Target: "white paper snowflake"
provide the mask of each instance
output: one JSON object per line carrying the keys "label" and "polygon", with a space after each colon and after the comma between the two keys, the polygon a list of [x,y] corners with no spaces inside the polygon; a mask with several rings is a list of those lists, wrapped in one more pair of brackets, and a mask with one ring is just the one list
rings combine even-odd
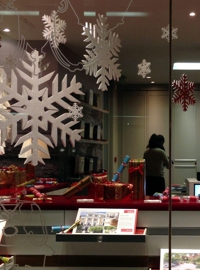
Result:
{"label": "white paper snowflake", "polygon": [[42,33],[45,39],[51,42],[53,48],[58,48],[60,43],[61,43],[65,44],[67,40],[65,36],[64,32],[66,28],[66,22],[63,20],[59,19],[59,18],[56,11],[52,11],[51,15],[50,16],[46,15],[43,15],[42,20],[44,22],[45,28]]}
{"label": "white paper snowflake", "polygon": [[[162,32],[163,32],[161,38],[166,39],[167,39],[168,43],[169,41],[169,24],[166,28],[162,27],[164,28],[161,28]],[[172,26],[172,31],[171,35],[172,39],[177,39],[178,38],[177,34],[178,28],[173,28]]]}
{"label": "white paper snowflake", "polygon": [[97,18],[97,25],[92,26],[91,24],[86,23],[83,29],[83,35],[86,35],[88,37],[83,41],[87,42],[91,42],[86,47],[86,52],[89,54],[84,56],[86,60],[82,60],[83,64],[83,68],[86,70],[86,74],[92,75],[98,77],[97,84],[100,84],[99,87],[102,91],[108,90],[106,86],[109,86],[109,80],[113,79],[118,81],[121,75],[121,71],[118,68],[120,64],[117,64],[119,48],[121,47],[121,42],[118,36],[114,33],[108,30],[108,24],[106,24],[107,18],[102,15],[98,15],[99,21]]}
{"label": "white paper snowflake", "polygon": [[6,56],[3,64],[5,65],[9,65],[11,67],[9,68],[14,68],[16,65],[16,58],[12,57],[14,56],[10,54],[7,56]]}
{"label": "white paper snowflake", "polygon": [[[10,104],[9,102],[4,99],[6,98],[4,98],[7,94],[3,91],[1,92],[0,93],[0,98],[3,100],[5,100],[3,103],[0,103],[0,126],[2,126],[4,121],[6,121],[6,117],[3,115],[5,115],[9,112]],[[0,155],[3,155],[5,152],[4,147],[5,149],[6,144],[4,139],[2,139],[2,133],[0,129]],[[0,83],[3,83],[4,79],[6,81],[4,69],[1,66],[0,69]],[[6,139],[9,139],[10,132],[10,128],[9,125],[6,129]]]}
{"label": "white paper snowflake", "polygon": [[138,64],[138,70],[139,68],[138,75],[140,75],[144,78],[145,78],[147,74],[151,73],[150,67],[151,63],[150,62],[146,62],[146,61],[147,60],[143,59],[141,64]]}
{"label": "white paper snowflake", "polygon": [[[2,124],[6,119],[4,115],[8,112],[7,107],[6,108],[5,104],[0,104],[0,127]],[[2,133],[0,129],[0,155],[3,155],[5,152],[4,147],[6,146],[5,141],[5,140],[2,140]],[[3,98],[4,94],[5,93],[0,93],[0,98]],[[9,127],[7,127],[7,132],[6,139],[8,138],[8,133]]]}
{"label": "white paper snowflake", "polygon": [[70,117],[75,121],[79,120],[78,119],[83,117],[82,111],[83,107],[79,107],[76,102],[75,104],[74,102],[73,106],[69,106],[68,109],[68,110],[70,114],[68,118],[70,118]]}
{"label": "white paper snowflake", "polygon": [[71,144],[74,148],[75,141],[79,141],[82,137],[78,134],[83,131],[79,129],[70,129],[79,122],[77,120],[71,121],[65,121],[72,115],[65,112],[60,115],[56,104],[66,110],[71,106],[65,101],[66,99],[73,103],[80,103],[72,94],[85,95],[81,90],[82,84],[76,82],[76,76],[74,76],[70,83],[70,87],[67,87],[67,76],[66,74],[62,82],[62,87],[60,91],[58,91],[58,74],[54,77],[52,84],[52,94],[50,95],[47,87],[42,88],[41,86],[52,78],[54,71],[42,77],[40,74],[40,61],[42,60],[42,56],[40,56],[36,50],[30,54],[27,51],[26,54],[31,64],[22,61],[23,68],[32,75],[29,75],[20,69],[16,69],[18,74],[30,87],[22,84],[22,94],[18,89],[18,80],[14,70],[11,71],[11,86],[6,85],[6,76],[5,72],[3,82],[0,82],[0,94],[3,90],[7,95],[1,98],[0,99],[0,105],[6,101],[13,100],[11,108],[15,113],[9,113],[1,112],[6,119],[0,127],[2,137],[2,141],[6,139],[6,127],[10,126],[12,131],[11,134],[11,143],[13,143],[17,135],[17,124],[20,120],[23,131],[31,127],[31,131],[19,138],[15,145],[16,146],[23,143],[28,140],[32,139],[32,144],[29,145],[21,150],[20,154],[23,154],[31,150],[30,156],[25,160],[25,164],[29,162],[35,166],[39,162],[44,164],[43,160],[38,153],[40,151],[47,155],[49,155],[45,148],[38,144],[40,140],[50,147],[54,147],[51,141],[48,137],[41,133],[41,129],[45,131],[48,129],[48,123],[51,123],[51,137],[55,147],[57,144],[58,129],[61,129],[61,139],[64,146],[66,146],[66,134],[69,135]]}

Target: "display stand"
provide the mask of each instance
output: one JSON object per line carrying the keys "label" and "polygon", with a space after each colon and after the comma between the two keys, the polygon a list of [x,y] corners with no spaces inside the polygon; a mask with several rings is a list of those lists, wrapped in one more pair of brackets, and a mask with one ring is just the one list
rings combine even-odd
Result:
{"label": "display stand", "polygon": [[99,242],[97,243],[104,242],[136,242],[145,243],[146,235],[146,229],[140,229],[141,234],[129,235],[109,235],[111,234],[105,235],[106,234],[96,235],[91,234],[83,235],[77,235],[68,233],[68,234],[63,233],[59,234],[56,234],[56,242]]}

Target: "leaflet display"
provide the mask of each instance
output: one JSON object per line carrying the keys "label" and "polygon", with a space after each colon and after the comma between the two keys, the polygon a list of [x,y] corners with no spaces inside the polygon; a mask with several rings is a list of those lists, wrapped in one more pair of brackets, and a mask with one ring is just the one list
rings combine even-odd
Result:
{"label": "leaflet display", "polygon": [[132,235],[136,233],[137,219],[138,213],[138,209],[101,209],[79,208],[77,213],[76,220],[80,221],[78,226],[73,229],[72,233],[75,234],[117,234],[128,235],[128,234]]}

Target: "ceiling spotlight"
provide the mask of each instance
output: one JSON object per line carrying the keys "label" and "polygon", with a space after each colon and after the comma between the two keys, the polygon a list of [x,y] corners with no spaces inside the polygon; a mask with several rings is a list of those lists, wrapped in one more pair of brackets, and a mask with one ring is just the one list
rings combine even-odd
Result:
{"label": "ceiling spotlight", "polygon": [[6,32],[10,32],[10,29],[6,28],[2,31]]}
{"label": "ceiling spotlight", "polygon": [[152,84],[156,83],[154,82],[156,81],[151,81]]}
{"label": "ceiling spotlight", "polygon": [[194,13],[196,12],[192,12],[188,15],[193,16],[197,15]]}

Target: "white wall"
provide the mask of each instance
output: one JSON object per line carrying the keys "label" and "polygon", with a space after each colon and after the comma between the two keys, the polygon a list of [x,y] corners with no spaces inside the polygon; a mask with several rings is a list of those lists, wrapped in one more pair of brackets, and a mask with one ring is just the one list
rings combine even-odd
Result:
{"label": "white wall", "polygon": [[[168,91],[124,91],[120,96],[120,102],[122,106],[122,115],[119,115],[119,120],[122,121],[122,129],[120,133],[118,146],[116,143],[114,147],[119,148],[118,166],[122,161],[124,156],[128,155],[132,158],[142,158],[145,148],[152,133],[161,134],[165,137],[165,144],[166,152],[169,153],[169,129],[170,125],[169,120],[169,98]],[[199,169],[198,161],[200,157],[199,154],[199,139],[200,131],[198,117],[200,114],[198,104],[200,97],[199,91],[195,93],[196,100],[196,104],[189,107],[186,112],[183,111],[181,105],[172,103],[171,139],[172,143],[171,151],[172,153],[172,160],[175,160],[175,163],[172,167],[172,183],[184,183],[185,179],[189,177],[196,178],[196,173]],[[120,178],[123,182],[128,182],[128,170],[125,169]],[[165,172],[166,183],[168,184],[169,174],[168,169]],[[195,163],[193,160],[197,160],[197,167]]]}

